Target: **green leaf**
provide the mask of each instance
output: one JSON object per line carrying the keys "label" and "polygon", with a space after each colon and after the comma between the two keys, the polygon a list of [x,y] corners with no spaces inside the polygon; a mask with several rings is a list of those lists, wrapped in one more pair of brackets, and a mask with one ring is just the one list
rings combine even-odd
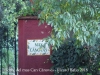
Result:
{"label": "green leaf", "polygon": [[87,73],[87,75],[93,75],[91,73]]}

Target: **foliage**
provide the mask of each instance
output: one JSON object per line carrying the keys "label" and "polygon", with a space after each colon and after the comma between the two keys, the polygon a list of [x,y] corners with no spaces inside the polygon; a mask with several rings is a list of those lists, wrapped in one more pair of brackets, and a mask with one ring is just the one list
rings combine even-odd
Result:
{"label": "foliage", "polygon": [[93,75],[98,74],[96,73],[100,73],[100,38],[99,40],[97,37],[95,46],[92,47],[90,52],[91,58],[90,71],[91,72],[93,72]]}
{"label": "foliage", "polygon": [[[99,23],[100,19],[100,4],[99,0],[71,0],[73,1],[67,0],[40,0],[17,0],[15,1],[11,0],[7,1],[1,0],[0,3],[0,5],[2,9],[3,18],[2,18],[0,26],[7,26],[9,30],[10,31],[14,30],[10,27],[15,27],[15,24],[17,24],[17,20],[16,17],[21,16],[31,16],[38,15],[38,16],[41,20],[42,24],[45,21],[50,25],[53,27],[52,32],[50,37],[48,37],[48,42],[54,47],[58,47],[67,39],[73,37],[75,37],[77,40],[76,44],[80,44],[81,42],[82,46],[84,43],[90,44],[94,44],[95,43],[95,38],[100,38],[100,27]],[[12,35],[11,33],[10,35]],[[92,41],[93,39],[94,41]]]}
{"label": "foliage", "polygon": [[[54,64],[52,68],[53,69],[58,71],[54,71],[55,73],[53,74],[58,75],[97,75],[98,70],[100,67],[100,48],[97,48],[93,49],[93,47],[91,48],[90,47],[86,45],[78,47],[77,46],[76,44],[75,46],[75,40],[69,40],[68,42],[60,46],[57,50],[53,50],[53,52],[50,58],[51,58],[52,63]],[[99,52],[95,54],[94,53],[94,52],[91,52],[91,49],[92,49],[96,52]],[[98,51],[95,49],[99,49]],[[100,47],[100,44],[99,45]]]}
{"label": "foliage", "polygon": [[1,35],[4,35],[2,36],[6,35],[6,33],[2,31],[2,30],[6,28],[6,31],[7,29],[10,33],[10,35],[9,33],[10,37],[15,37],[11,35],[14,35],[11,33],[14,29],[15,25],[15,22],[17,22],[16,18],[15,18],[17,14],[17,12],[15,12],[16,10],[15,4],[19,1],[18,0],[16,1],[11,0],[7,1],[9,0],[3,1],[5,0],[0,0],[1,12],[3,14],[0,14],[1,15],[3,15],[3,16],[0,22],[0,29],[2,33],[5,33]]}
{"label": "foliage", "polygon": [[[9,31],[8,34],[9,32],[8,36],[9,34],[9,38],[14,38],[13,34],[14,35],[13,33],[17,27],[18,22],[18,18],[21,16],[25,16],[36,15],[36,13],[31,9],[33,8],[29,0],[5,0],[7,1],[3,0],[0,0],[0,32],[4,34],[1,34],[6,37],[6,34],[3,30],[5,29]],[[2,37],[1,35],[0,39]]]}
{"label": "foliage", "polygon": [[[54,68],[56,69],[59,68],[76,68],[80,70],[83,68],[87,68],[88,66],[89,73],[87,73],[87,75],[96,74],[98,70],[100,70],[100,47],[97,43],[96,46],[90,48],[92,49],[90,50],[83,47],[84,46],[78,47],[75,45],[74,41],[70,41],[66,44],[66,41],[68,38],[75,37],[77,41],[76,44],[80,44],[80,42],[83,46],[84,43],[91,44],[95,43],[95,41],[97,37],[100,38],[100,23],[99,25],[100,17],[100,1],[98,0],[40,0],[17,0],[0,0],[0,36],[1,34],[0,39],[2,39],[2,42],[0,42],[0,51],[1,49],[1,47],[8,41],[5,41],[7,36],[7,31],[9,32],[8,37],[9,35],[9,40],[14,40],[14,34],[15,28],[17,24],[17,20],[16,18],[20,16],[28,16],[32,15],[32,16],[36,15],[40,18],[42,23],[45,21],[50,25],[53,27],[51,35],[48,40],[50,44],[54,46],[55,47],[61,47],[56,50],[54,50],[52,55],[51,56],[51,60],[53,61],[54,65],[53,69]],[[3,57],[4,67],[6,62],[5,60],[6,52],[3,52]],[[11,61],[14,61],[12,55],[10,55],[10,66],[11,64],[13,67],[13,63]],[[55,74],[65,74],[68,72],[59,72],[61,73],[55,72]],[[74,74],[78,74],[81,75],[82,73],[81,71],[80,74],[78,73],[71,73]],[[8,44],[11,45],[12,41]],[[9,52],[13,54],[11,50]],[[65,44],[61,45],[63,43],[65,43]],[[1,51],[0,52],[1,55]],[[88,65],[89,64],[91,65]]]}
{"label": "foliage", "polygon": [[[84,43],[91,44],[93,45],[94,43],[95,42],[91,40],[95,40],[96,37],[100,38],[100,24],[99,26],[100,18],[100,1],[98,0],[40,0],[42,1],[38,0],[33,0],[33,4],[34,8],[35,10],[35,8],[41,11],[39,15],[39,17],[41,20],[41,22],[46,21],[48,25],[51,25],[53,27],[52,32],[51,38],[50,36],[49,39],[50,44],[54,46],[55,47],[60,46],[63,41],[64,41],[68,38],[75,37],[77,40],[77,44],[81,44],[80,43],[83,45]],[[72,34],[71,32],[72,30]]]}
{"label": "foliage", "polygon": [[0,0],[0,36],[1,34],[0,39],[0,58],[2,61],[0,64],[0,65],[2,64],[1,68],[0,69],[2,68],[3,72],[3,75],[6,75],[7,73],[8,72],[3,70],[6,70],[8,67],[14,69],[14,65],[15,67],[14,62],[15,62],[14,55],[14,48],[11,49],[10,47],[13,46],[15,39],[16,41],[15,36],[16,38],[15,34],[17,26],[17,19],[19,18],[16,18],[22,14],[22,10],[26,10],[27,8],[26,9],[26,4],[28,4],[28,1],[27,3],[21,0]]}
{"label": "foliage", "polygon": [[[3,69],[2,74],[5,75],[6,75],[8,71],[7,72],[8,68],[14,70],[15,68],[14,69],[15,63],[14,54],[14,50],[13,49],[9,49],[8,51],[8,55],[7,52],[6,48],[3,48],[2,51],[2,71]],[[11,70],[9,72],[13,73],[11,71]],[[1,61],[1,58],[0,60]],[[1,63],[0,64],[1,66]],[[13,72],[14,72],[14,71],[13,70]]]}

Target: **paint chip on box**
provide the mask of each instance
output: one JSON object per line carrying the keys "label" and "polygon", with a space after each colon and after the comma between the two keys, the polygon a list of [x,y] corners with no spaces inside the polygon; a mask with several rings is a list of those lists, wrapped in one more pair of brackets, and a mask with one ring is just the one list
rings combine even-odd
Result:
{"label": "paint chip on box", "polygon": [[50,55],[50,49],[47,42],[44,40],[27,40],[27,55]]}

